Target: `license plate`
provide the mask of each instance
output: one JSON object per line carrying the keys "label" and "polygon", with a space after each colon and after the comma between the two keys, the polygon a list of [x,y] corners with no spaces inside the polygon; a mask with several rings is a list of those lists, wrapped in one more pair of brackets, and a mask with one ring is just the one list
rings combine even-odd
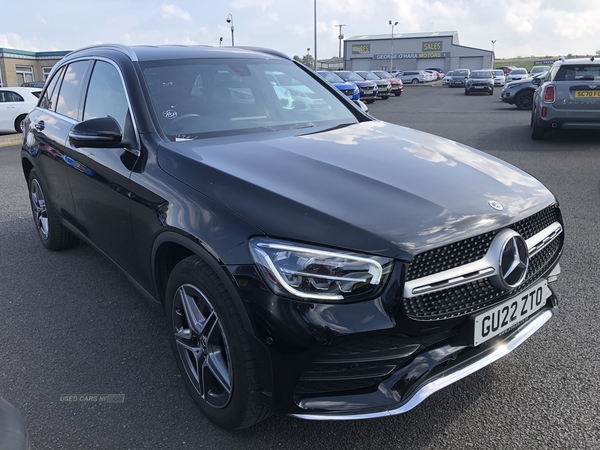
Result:
{"label": "license plate", "polygon": [[478,345],[502,333],[528,317],[534,314],[546,305],[546,301],[550,294],[546,279],[520,294],[475,317],[474,324],[474,345]]}
{"label": "license plate", "polygon": [[482,89],[485,87],[483,86],[474,86],[475,89]]}
{"label": "license plate", "polygon": [[600,91],[575,91],[574,93],[574,97],[577,98],[600,98]]}

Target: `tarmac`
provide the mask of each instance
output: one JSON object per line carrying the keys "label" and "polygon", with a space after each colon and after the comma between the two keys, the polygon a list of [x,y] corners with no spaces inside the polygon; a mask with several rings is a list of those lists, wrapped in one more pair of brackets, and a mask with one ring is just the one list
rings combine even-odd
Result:
{"label": "tarmac", "polygon": [[23,140],[23,135],[20,133],[14,133],[12,134],[1,134],[0,137],[0,147],[5,147],[20,144]]}

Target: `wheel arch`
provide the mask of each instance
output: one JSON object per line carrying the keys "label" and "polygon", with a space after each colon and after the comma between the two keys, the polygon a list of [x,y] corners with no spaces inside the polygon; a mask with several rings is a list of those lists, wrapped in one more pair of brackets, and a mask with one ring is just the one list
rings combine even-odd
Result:
{"label": "wheel arch", "polygon": [[196,255],[204,260],[216,274],[227,289],[237,308],[246,330],[254,337],[254,328],[233,280],[227,270],[223,266],[214,253],[192,238],[183,235],[172,231],[167,231],[160,234],[155,241],[152,250],[152,271],[156,292],[159,300],[164,308],[166,297],[166,290],[169,277],[175,266],[181,261],[188,257]]}
{"label": "wheel arch", "polygon": [[28,183],[30,173],[34,166],[33,165],[27,158],[22,158],[22,167],[26,182]]}

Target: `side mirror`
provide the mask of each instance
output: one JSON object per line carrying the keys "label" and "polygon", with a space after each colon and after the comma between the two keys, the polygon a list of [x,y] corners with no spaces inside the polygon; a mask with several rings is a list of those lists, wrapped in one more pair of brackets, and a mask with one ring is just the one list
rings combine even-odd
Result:
{"label": "side mirror", "polygon": [[119,146],[122,142],[123,137],[121,128],[114,118],[108,117],[97,118],[86,120],[74,126],[69,133],[69,141],[77,148],[83,147],[96,148],[110,148]]}
{"label": "side mirror", "polygon": [[533,85],[540,86],[542,83],[542,79],[540,78],[533,78],[531,81]]}

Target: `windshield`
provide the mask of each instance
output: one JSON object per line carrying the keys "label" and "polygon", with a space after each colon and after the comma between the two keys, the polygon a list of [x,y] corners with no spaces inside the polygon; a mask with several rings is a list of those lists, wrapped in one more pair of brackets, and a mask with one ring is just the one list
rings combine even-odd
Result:
{"label": "windshield", "polygon": [[524,69],[513,69],[511,72],[511,74],[522,75],[522,74],[526,74],[528,72]]}
{"label": "windshield", "polygon": [[375,81],[380,80],[380,78],[378,76],[371,72],[366,71],[362,71],[360,72],[356,72],[365,79]]}
{"label": "windshield", "polygon": [[354,72],[348,71],[341,71],[336,73],[346,81],[365,81],[365,79],[358,74]]}
{"label": "windshield", "polygon": [[332,72],[317,72],[318,74],[328,81],[332,83],[345,83],[345,81],[341,77],[336,74]]}
{"label": "windshield", "polygon": [[492,78],[492,75],[490,71],[473,71],[475,72],[471,72],[470,77],[471,78]]}
{"label": "windshield", "polygon": [[374,73],[379,77],[383,79],[387,79],[394,78],[391,74],[385,71],[379,71]]}
{"label": "windshield", "polygon": [[226,135],[343,125],[357,122],[356,116],[325,87],[291,62],[254,59],[203,59],[189,60],[152,61],[141,64],[156,116],[163,131],[170,140],[185,140]]}
{"label": "windshield", "polygon": [[502,76],[502,77],[504,76],[504,72],[501,70],[495,70],[492,72],[494,76]]}
{"label": "windshield", "polygon": [[468,76],[469,74],[470,73],[466,70],[457,70],[453,72],[453,76]]}

